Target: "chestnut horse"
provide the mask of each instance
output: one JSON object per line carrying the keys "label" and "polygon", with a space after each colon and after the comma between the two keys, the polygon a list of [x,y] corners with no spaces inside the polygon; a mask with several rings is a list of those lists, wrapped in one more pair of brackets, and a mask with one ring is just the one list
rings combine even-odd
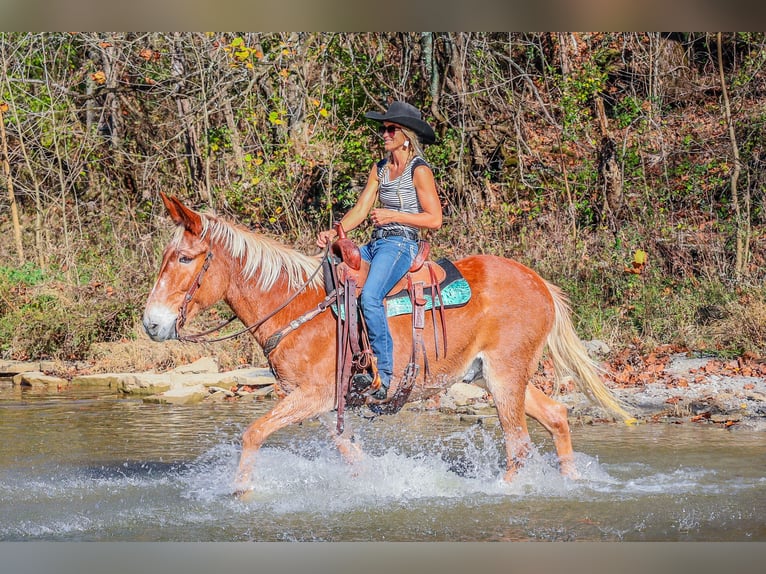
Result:
{"label": "chestnut horse", "polygon": [[[430,373],[428,381],[419,376],[408,400],[416,400],[435,395],[456,382],[471,380],[471,374],[478,370],[493,396],[504,437],[507,463],[504,478],[510,481],[528,453],[530,442],[525,413],[540,422],[553,438],[562,474],[577,477],[565,406],[555,401],[527,382],[539,363],[546,344],[558,381],[572,377],[582,392],[626,421],[630,417],[601,381],[598,364],[591,360],[573,328],[568,301],[559,289],[517,261],[490,255],[473,255],[454,262],[471,287],[473,296],[464,306],[445,310],[449,353],[435,357],[432,327],[424,330]],[[262,348],[271,335],[319,306],[326,296],[321,271],[317,272],[322,256],[309,256],[212,214],[195,212],[176,198],[160,194],[170,216],[177,226],[175,235],[165,248],[159,276],[147,300],[143,321],[146,332],[155,342],[178,338],[181,324],[222,299],[244,325],[254,327],[251,332]],[[270,411],[250,425],[244,432],[236,484],[237,491],[248,491],[254,455],[270,434],[288,425],[323,416],[336,408],[336,321],[331,311],[324,311],[288,333],[268,356],[276,381],[277,404]],[[412,330],[411,316],[403,315],[388,319],[395,345],[394,373],[402,373],[410,358]],[[362,455],[348,427],[340,433],[328,424],[339,451],[351,463]],[[394,380],[389,393],[393,393],[400,381]]]}

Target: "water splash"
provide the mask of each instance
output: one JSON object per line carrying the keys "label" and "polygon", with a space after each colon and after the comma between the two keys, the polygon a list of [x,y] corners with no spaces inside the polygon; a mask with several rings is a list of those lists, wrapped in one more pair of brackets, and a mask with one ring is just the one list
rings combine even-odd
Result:
{"label": "water splash", "polygon": [[761,499],[766,483],[762,473],[754,476],[724,475],[721,470],[677,461],[661,464],[631,457],[617,462],[602,462],[599,457],[577,451],[574,458],[582,479],[573,481],[560,475],[551,445],[539,441],[513,483],[504,483],[504,453],[493,428],[470,426],[432,438],[379,426],[361,428],[357,436],[367,455],[360,465],[349,467],[325,436],[286,435],[268,443],[258,453],[252,479],[253,495],[245,504],[231,495],[240,449],[236,433],[224,432],[200,454],[183,460],[130,460],[83,465],[60,463],[0,469],[0,540],[510,540],[539,539],[549,540],[698,539],[703,531],[722,537],[744,531],[757,539],[764,536],[760,511],[743,500]]}

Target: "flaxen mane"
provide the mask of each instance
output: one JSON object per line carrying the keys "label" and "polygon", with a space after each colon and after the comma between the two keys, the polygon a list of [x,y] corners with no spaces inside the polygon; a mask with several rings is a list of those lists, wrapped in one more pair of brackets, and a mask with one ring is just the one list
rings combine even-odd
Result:
{"label": "flaxen mane", "polygon": [[[298,289],[310,275],[315,272],[320,263],[318,258],[306,255],[258,233],[249,230],[241,226],[229,223],[217,216],[210,214],[200,213],[203,226],[201,237],[209,236],[211,241],[223,246],[232,257],[242,262],[242,275],[249,280],[258,274],[258,286],[265,291],[272,289],[284,270],[288,279],[290,289]],[[315,287],[322,286],[323,276],[321,268],[310,284]],[[180,243],[185,228],[179,225],[174,238],[175,243]]]}

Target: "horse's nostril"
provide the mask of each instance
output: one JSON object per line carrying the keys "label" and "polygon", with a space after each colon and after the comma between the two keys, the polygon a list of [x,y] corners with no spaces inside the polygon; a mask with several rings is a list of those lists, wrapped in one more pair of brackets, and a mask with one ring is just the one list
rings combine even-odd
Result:
{"label": "horse's nostril", "polygon": [[158,328],[158,324],[155,322],[151,322],[144,320],[143,323],[144,328],[148,335],[149,334],[153,334],[157,332]]}

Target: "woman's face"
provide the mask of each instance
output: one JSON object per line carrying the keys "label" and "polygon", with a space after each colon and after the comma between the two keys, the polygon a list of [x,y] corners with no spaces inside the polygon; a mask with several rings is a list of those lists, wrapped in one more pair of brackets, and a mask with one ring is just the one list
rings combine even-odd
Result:
{"label": "woman's face", "polygon": [[385,150],[390,152],[402,147],[407,139],[403,132],[402,127],[396,124],[388,122],[384,122],[379,129],[380,134],[384,141]]}

